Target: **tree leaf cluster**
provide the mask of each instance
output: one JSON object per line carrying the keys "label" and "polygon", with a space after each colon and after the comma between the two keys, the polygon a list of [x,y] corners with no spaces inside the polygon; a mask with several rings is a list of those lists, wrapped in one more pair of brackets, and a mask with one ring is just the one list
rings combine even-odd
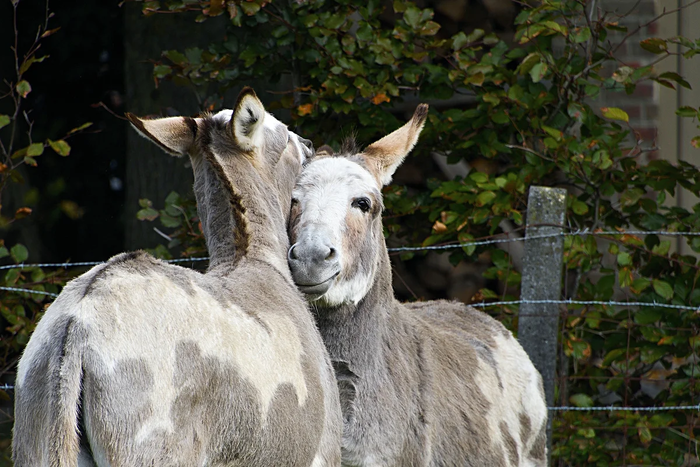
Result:
{"label": "tree leaf cluster", "polygon": [[[670,88],[691,87],[678,73],[658,73],[657,61],[679,54],[688,59],[698,53],[700,42],[681,37],[644,39],[639,46],[658,57],[648,65],[631,66],[617,61],[618,47],[637,32],[622,25],[624,17],[572,0],[550,0],[523,7],[516,19],[516,33],[512,43],[478,29],[445,37],[429,9],[420,9],[409,1],[395,0],[391,6],[373,1],[362,7],[349,2],[317,0],[306,2],[220,2],[215,14],[230,14],[231,26],[227,39],[204,50],[166,51],[154,68],[154,77],[196,86],[216,82],[221,90],[261,80],[283,83],[284,91],[274,97],[270,107],[290,110],[294,126],[317,143],[338,144],[343,135],[338,126],[354,127],[359,142],[367,142],[397,127],[402,118],[394,109],[403,103],[471,96],[471,104],[431,110],[417,153],[437,151],[472,168],[466,177],[453,180],[429,179],[423,188],[394,186],[385,188],[385,231],[409,244],[436,245],[456,242],[465,243],[499,234],[503,221],[523,228],[529,185],[562,186],[568,189],[566,228],[570,231],[617,231],[621,234],[565,237],[566,278],[574,283],[563,298],[600,301],[619,300],[699,306],[700,238],[686,237],[693,254],[679,254],[673,236],[624,234],[626,230],[699,232],[700,205],[688,210],[668,202],[681,191],[700,194],[700,172],[694,165],[655,159],[652,141],[641,141],[624,109],[595,104],[602,92],[632,94],[641,83],[654,82]],[[694,312],[655,307],[599,306],[567,306],[559,339],[570,380],[557,388],[560,403],[586,407],[608,403],[631,406],[696,404],[699,390],[697,356],[700,315]],[[574,465],[616,465],[622,463],[688,463],[687,440],[700,434],[697,429],[675,428],[691,422],[692,413],[677,411],[660,413],[610,412],[569,412],[556,417],[554,455]],[[498,289],[483,288],[475,299],[517,299],[520,278],[507,253],[490,246],[467,246],[449,253],[452,263],[491,258],[483,277],[500,285]],[[164,9],[201,10],[200,21],[212,15],[210,2],[147,2],[150,13]],[[517,307],[506,308],[504,322],[516,330]],[[684,107],[677,111],[681,117],[698,119],[698,108]],[[408,260],[417,253],[404,253],[401,259]]]}

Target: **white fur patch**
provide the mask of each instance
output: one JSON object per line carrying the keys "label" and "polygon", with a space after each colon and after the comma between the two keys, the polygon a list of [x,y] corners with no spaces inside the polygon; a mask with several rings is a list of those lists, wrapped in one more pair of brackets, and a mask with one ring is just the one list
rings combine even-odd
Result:
{"label": "white fur patch", "polygon": [[[57,301],[47,310],[27,348],[18,372],[19,385],[25,380],[29,366],[49,336],[48,331],[60,316],[72,316],[87,329],[91,329],[90,339],[95,341],[86,343],[97,355],[99,367],[108,373],[114,371],[121,360],[132,359],[157,363],[150,365],[154,385],[151,392],[154,407],[170,407],[178,393],[173,384],[176,367],[175,355],[172,351],[178,342],[195,342],[204,357],[212,357],[226,364],[233,364],[243,378],[258,390],[258,397],[264,419],[279,385],[288,383],[294,386],[300,406],[305,403],[308,393],[301,362],[303,351],[302,344],[291,319],[283,315],[261,313],[259,317],[267,328],[250,315],[234,305],[225,308],[210,294],[192,284],[192,295],[163,275],[152,273],[145,278],[113,268],[108,283],[98,288],[100,292],[81,299],[82,288],[94,270],[81,277],[81,287],[76,290],[74,281],[66,287]],[[167,410],[156,410],[137,435],[136,442],[146,439],[150,433],[159,430],[173,432],[174,426]],[[180,276],[196,274],[183,268],[175,268]],[[169,297],[164,311],[162,297]],[[164,349],[163,342],[171,344]]]}
{"label": "white fur patch", "polygon": [[306,161],[312,154],[310,150],[299,141],[299,137],[296,133],[289,131],[290,139],[294,144],[298,152],[299,156],[300,163],[303,165]]}
{"label": "white fur patch", "polygon": [[342,247],[346,228],[345,224],[347,216],[361,216],[366,223],[372,221],[370,216],[351,206],[353,199],[361,197],[370,197],[370,193],[379,189],[373,176],[366,170],[357,164],[344,158],[338,157],[320,159],[309,164],[303,171],[293,192],[293,196],[300,203],[301,211],[298,227],[298,241],[303,239],[310,241],[325,241],[335,248],[341,265],[341,274],[337,277],[328,291],[319,299],[330,305],[349,303],[357,304],[368,292],[374,282],[374,271],[368,275],[347,275],[343,273],[348,254]]}
{"label": "white fur patch", "polygon": [[[505,422],[512,437],[516,443],[521,467],[530,465],[528,454],[541,427],[546,422],[547,414],[547,409],[542,399],[540,388],[540,376],[525,352],[512,335],[506,337],[500,333],[492,335],[497,345],[494,355],[503,386],[502,391],[498,386],[498,382],[492,368],[480,363],[477,380],[482,388],[491,388],[483,390],[491,405],[487,418],[491,438],[495,444],[504,442],[500,427],[500,422]],[[523,445],[520,436],[521,422],[519,418],[519,414],[526,414],[531,420],[531,433],[528,445]]]}
{"label": "white fur patch", "polygon": [[237,111],[233,115],[233,131],[236,142],[244,151],[253,150],[262,146],[265,131],[261,131],[264,127],[268,115],[259,99],[254,95],[249,94],[242,97],[241,101],[238,105]]}

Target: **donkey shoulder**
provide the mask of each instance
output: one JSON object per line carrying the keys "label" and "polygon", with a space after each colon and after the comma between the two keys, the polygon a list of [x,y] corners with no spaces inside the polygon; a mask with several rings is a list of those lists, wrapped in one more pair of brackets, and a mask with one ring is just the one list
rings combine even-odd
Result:
{"label": "donkey shoulder", "polygon": [[403,305],[423,321],[425,325],[433,328],[445,330],[456,333],[466,333],[470,336],[484,338],[499,336],[507,340],[513,338],[512,333],[508,330],[498,321],[487,314],[457,301],[441,300],[407,303]]}

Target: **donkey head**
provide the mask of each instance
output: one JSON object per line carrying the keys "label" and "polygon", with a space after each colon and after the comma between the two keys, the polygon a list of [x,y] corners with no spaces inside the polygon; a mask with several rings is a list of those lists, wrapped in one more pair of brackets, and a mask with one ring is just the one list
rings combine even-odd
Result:
{"label": "donkey head", "polygon": [[304,169],[293,192],[289,232],[292,245],[288,253],[288,260],[295,283],[311,300],[318,300],[320,305],[333,306],[350,303],[357,304],[367,293],[373,284],[381,257],[385,252],[381,215],[383,207],[381,188],[390,182],[393,174],[416,143],[427,117],[428,105],[421,104],[407,124],[357,153],[353,151],[332,156],[321,153]]}
{"label": "donkey head", "polygon": [[[223,110],[215,114],[196,118],[178,117],[143,119],[127,113],[128,119],[139,133],[159,146],[168,153],[175,156],[190,155],[195,175],[195,191],[199,215],[212,259],[209,266],[245,254],[250,242],[250,230],[263,222],[275,237],[274,244],[284,244],[284,252],[287,247],[286,238],[283,242],[291,194],[296,178],[307,158],[313,155],[312,143],[288,131],[287,127],[266,111],[252,89],[246,87],[241,92],[233,110]],[[246,217],[246,211],[263,216],[250,223]]]}

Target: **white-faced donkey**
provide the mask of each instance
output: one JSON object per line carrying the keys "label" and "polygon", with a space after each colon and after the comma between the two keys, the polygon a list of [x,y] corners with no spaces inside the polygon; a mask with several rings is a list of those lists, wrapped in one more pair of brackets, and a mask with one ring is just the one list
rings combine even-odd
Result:
{"label": "white-faced donkey", "polygon": [[317,321],[336,370],[344,419],[343,464],[356,466],[464,466],[481,467],[546,465],[546,408],[540,375],[512,334],[490,316],[459,303],[443,300],[402,304],[394,298],[390,263],[382,230],[382,188],[415,144],[429,112],[427,105],[420,105],[409,123],[359,152],[351,150],[335,155],[318,155],[304,169],[294,190],[289,230],[292,246],[287,257],[296,283],[312,302]]}
{"label": "white-faced donkey", "polygon": [[190,155],[195,177],[194,192],[211,259],[207,274],[167,264],[143,252],[120,254],[69,283],[39,323],[21,359],[17,375],[13,455],[16,467],[134,466],[319,466],[340,464],[341,412],[333,368],[303,296],[295,287],[286,260],[289,244],[286,229],[293,185],[304,161],[313,152],[309,142],[296,136],[265,110],[251,88],[240,93],[235,109],[197,118],[177,117],[147,120],[128,115],[136,130],[172,155]]}

